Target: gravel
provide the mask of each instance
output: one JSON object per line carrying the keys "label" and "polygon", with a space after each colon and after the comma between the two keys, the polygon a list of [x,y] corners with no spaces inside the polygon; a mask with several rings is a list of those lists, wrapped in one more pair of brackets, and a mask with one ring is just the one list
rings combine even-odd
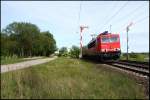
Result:
{"label": "gravel", "polygon": [[12,71],[25,68],[30,67],[34,65],[42,64],[48,62],[57,58],[58,57],[52,57],[54,58],[49,58],[39,59],[27,61],[17,63],[13,64],[3,65],[1,65],[1,73]]}

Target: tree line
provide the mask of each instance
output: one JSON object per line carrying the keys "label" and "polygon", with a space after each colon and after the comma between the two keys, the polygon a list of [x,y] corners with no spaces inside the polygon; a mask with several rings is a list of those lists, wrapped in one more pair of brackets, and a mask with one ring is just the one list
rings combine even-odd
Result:
{"label": "tree line", "polygon": [[63,47],[59,49],[59,53],[58,56],[70,57],[75,58],[79,58],[80,50],[78,46],[73,45],[70,49],[70,51],[67,50],[67,47]]}
{"label": "tree line", "polygon": [[41,32],[40,33],[40,29],[34,24],[25,22],[14,22],[6,26],[1,32],[1,56],[11,56],[16,55],[20,57],[37,56],[48,56],[53,53],[57,50],[56,43],[56,42],[53,36],[49,31]]}

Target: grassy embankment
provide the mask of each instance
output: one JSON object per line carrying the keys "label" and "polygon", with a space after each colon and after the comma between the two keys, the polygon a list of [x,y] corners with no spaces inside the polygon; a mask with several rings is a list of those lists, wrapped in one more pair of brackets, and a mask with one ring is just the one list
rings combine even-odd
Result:
{"label": "grassy embankment", "polygon": [[[135,61],[148,62],[149,62],[149,53],[129,53],[129,60]],[[126,53],[122,53],[121,58],[119,59],[126,60]]]}
{"label": "grassy embankment", "polygon": [[136,83],[136,82],[128,77],[124,74],[114,71],[106,69],[102,66],[98,66],[94,63],[84,61],[76,59],[62,58],[56,58],[58,59],[52,61],[45,64],[39,65],[35,67],[32,67],[25,69],[18,70],[13,72],[9,72],[1,74],[1,98],[77,98],[85,98],[89,99],[104,98],[109,98],[107,99],[116,98],[114,99],[120,98],[124,98],[128,99],[130,98],[134,99],[139,98],[145,98],[144,92],[144,88]]}

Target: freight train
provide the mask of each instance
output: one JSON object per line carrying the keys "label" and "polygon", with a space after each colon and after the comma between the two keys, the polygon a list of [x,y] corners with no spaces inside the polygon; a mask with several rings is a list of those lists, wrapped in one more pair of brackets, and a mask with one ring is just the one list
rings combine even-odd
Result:
{"label": "freight train", "polygon": [[82,48],[82,56],[85,57],[93,57],[97,58],[101,60],[107,59],[111,60],[115,60],[119,59],[120,55],[121,55],[120,42],[120,38],[119,34],[116,34],[108,33],[108,31],[104,31],[106,32],[101,33],[95,38],[90,41],[87,45]]}

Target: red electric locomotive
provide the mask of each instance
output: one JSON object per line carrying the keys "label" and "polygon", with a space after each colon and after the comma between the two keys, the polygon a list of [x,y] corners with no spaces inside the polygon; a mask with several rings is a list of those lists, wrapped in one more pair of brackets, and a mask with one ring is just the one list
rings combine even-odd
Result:
{"label": "red electric locomotive", "polygon": [[99,58],[100,59],[113,59],[115,60],[119,58],[121,53],[120,44],[120,39],[119,34],[116,34],[108,33],[108,31],[106,31],[100,34],[94,39],[93,39],[89,42],[87,46],[83,47],[83,51],[82,53],[83,57],[88,56],[95,56]]}

